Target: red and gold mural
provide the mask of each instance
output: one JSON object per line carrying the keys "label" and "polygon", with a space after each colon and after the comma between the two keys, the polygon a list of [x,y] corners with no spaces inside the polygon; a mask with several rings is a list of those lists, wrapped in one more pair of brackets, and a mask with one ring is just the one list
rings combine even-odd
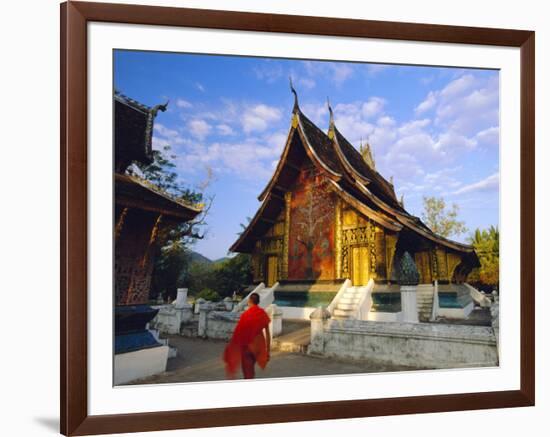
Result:
{"label": "red and gold mural", "polygon": [[334,279],[334,230],[335,200],[334,195],[329,188],[328,181],[313,167],[306,167],[301,170],[292,193],[290,208],[289,248],[288,261],[288,280],[307,280]]}

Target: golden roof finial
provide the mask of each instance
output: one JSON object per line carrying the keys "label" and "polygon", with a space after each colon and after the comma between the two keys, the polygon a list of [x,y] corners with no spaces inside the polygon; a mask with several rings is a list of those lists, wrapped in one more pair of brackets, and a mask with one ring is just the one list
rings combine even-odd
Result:
{"label": "golden roof finial", "polygon": [[375,162],[371,148],[369,142],[369,137],[367,137],[367,143],[363,146],[362,142],[362,138],[361,140],[360,149],[359,150],[363,158],[367,164],[368,165],[373,169],[375,169]]}
{"label": "golden roof finial", "polygon": [[329,114],[329,122],[328,137],[331,139],[335,138],[334,137],[334,128],[335,128],[333,111],[331,106],[330,103],[329,97],[327,95],[327,103]]}
{"label": "golden roof finial", "polygon": [[289,80],[291,92],[294,94],[294,106],[293,111],[295,111],[299,108],[298,103],[298,96],[296,91],[293,85],[292,78],[293,77],[289,76]]}

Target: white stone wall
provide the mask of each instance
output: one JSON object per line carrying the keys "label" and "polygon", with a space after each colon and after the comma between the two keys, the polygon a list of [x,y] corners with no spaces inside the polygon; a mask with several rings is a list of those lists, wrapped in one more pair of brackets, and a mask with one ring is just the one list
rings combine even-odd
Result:
{"label": "white stone wall", "polygon": [[166,369],[169,351],[169,346],[159,346],[121,354],[114,355],[114,385],[119,385],[164,372]]}
{"label": "white stone wall", "polygon": [[[240,317],[241,313],[228,312],[224,311],[211,311],[203,317],[199,318],[199,336],[214,339],[222,339],[226,340],[230,339],[237,323]],[[201,311],[201,316],[204,314]]]}
{"label": "white stone wall", "polygon": [[491,366],[498,366],[498,355],[493,328],[473,326],[364,321],[354,320],[331,320],[324,321],[322,333],[310,346],[310,353],[332,357],[373,360],[382,363],[427,368],[441,368]]}
{"label": "white stone wall", "polygon": [[[207,338],[229,340],[231,337],[242,313],[222,311],[201,311],[199,319],[199,336]],[[281,334],[282,330],[282,312],[277,306],[272,304],[266,310],[271,320],[270,327],[271,336],[275,337]]]}

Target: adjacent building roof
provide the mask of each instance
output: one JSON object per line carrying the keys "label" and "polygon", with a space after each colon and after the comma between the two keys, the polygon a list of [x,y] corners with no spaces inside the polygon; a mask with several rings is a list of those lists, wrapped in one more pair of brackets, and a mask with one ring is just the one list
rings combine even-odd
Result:
{"label": "adjacent building roof", "polygon": [[332,115],[332,110],[329,106],[331,116],[328,135],[321,130],[303,114],[298,105],[296,93],[292,117],[292,121],[284,150],[272,177],[258,198],[263,203],[247,227],[230,249],[235,252],[251,252],[257,239],[265,232],[284,208],[284,193],[290,190],[305,159],[309,159],[331,182],[330,187],[344,200],[382,226],[390,230],[398,231],[404,228],[445,247],[461,252],[473,253],[473,247],[444,238],[435,234],[418,218],[408,213],[396,197],[393,185],[364,160],[361,154],[342,134],[335,125]]}
{"label": "adjacent building roof", "polygon": [[180,219],[183,221],[188,221],[193,219],[201,212],[201,208],[187,203],[179,199],[175,199],[146,181],[133,176],[115,173],[115,200],[116,204],[124,207],[135,208],[158,213]]}
{"label": "adjacent building roof", "polygon": [[115,170],[122,174],[130,164],[135,161],[146,164],[153,162],[152,144],[153,128],[154,120],[159,110],[165,112],[167,104],[149,107],[116,91],[115,90],[114,101],[114,109],[115,121],[114,125],[115,143]]}
{"label": "adjacent building roof", "polygon": [[116,91],[114,96],[115,144],[115,201],[117,205],[159,213],[180,221],[188,221],[193,219],[201,212],[201,208],[187,203],[180,199],[176,199],[146,180],[125,174],[127,167],[134,162],[145,164],[153,163],[152,138],[154,120],[159,110],[165,112],[167,104],[149,107]]}

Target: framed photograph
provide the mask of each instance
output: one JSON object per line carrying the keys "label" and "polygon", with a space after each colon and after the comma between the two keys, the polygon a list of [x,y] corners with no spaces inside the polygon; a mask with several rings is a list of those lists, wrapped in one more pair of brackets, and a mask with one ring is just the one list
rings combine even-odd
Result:
{"label": "framed photograph", "polygon": [[61,5],[61,433],[83,435],[527,406],[534,406],[534,153],[535,87],[534,32],[526,31],[99,3],[68,2]]}

